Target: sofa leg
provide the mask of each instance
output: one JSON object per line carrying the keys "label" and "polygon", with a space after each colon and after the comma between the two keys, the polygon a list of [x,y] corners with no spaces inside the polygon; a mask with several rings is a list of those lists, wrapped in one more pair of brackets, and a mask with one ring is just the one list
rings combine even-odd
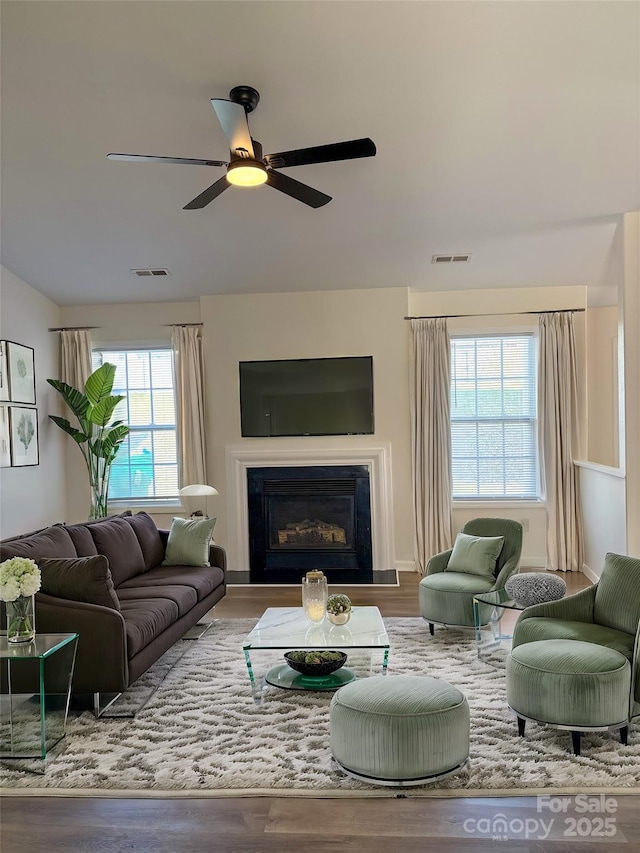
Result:
{"label": "sofa leg", "polygon": [[581,731],[571,731],[573,751],[576,756],[580,756],[581,752]]}
{"label": "sofa leg", "polygon": [[430,622],[429,625],[430,636],[434,636],[434,624]]}
{"label": "sofa leg", "polygon": [[625,725],[620,728],[620,740],[623,745],[628,745],[628,738],[629,726]]}
{"label": "sofa leg", "polygon": [[518,716],[517,719],[518,729],[518,733],[520,737],[523,737],[525,732],[526,721],[525,719]]}

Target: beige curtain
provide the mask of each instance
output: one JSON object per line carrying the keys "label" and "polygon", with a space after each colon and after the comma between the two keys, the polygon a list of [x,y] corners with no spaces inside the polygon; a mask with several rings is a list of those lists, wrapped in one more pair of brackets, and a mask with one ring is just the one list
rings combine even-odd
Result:
{"label": "beige curtain", "polygon": [[575,335],[572,313],[543,313],[539,319],[540,342],[538,388],[539,443],[541,476],[545,494],[547,514],[547,570],[582,571],[584,552],[583,529],[577,468],[572,459],[579,449]]}
{"label": "beige curtain", "polygon": [[92,342],[89,330],[85,329],[75,329],[60,331],[61,347],[61,380],[69,385],[82,391],[88,377],[92,372]]}
{"label": "beige curtain", "polygon": [[450,344],[446,319],[415,319],[411,321],[410,397],[411,413],[411,436],[414,504],[416,565],[421,574],[425,576],[427,563],[431,556],[450,547],[452,543],[451,495],[450,370]]}
{"label": "beige curtain", "polygon": [[179,487],[195,484],[206,484],[204,372],[201,331],[200,326],[172,326],[172,341],[174,352],[177,413]]}

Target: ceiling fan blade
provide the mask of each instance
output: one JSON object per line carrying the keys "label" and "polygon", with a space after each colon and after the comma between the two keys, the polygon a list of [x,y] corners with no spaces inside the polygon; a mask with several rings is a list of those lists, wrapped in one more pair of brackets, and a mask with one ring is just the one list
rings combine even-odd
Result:
{"label": "ceiling fan blade", "polygon": [[109,153],[106,158],[113,160],[136,162],[147,162],[177,164],[198,165],[211,166],[227,166],[226,162],[215,160],[211,160],[187,158],[161,157],[162,156]]}
{"label": "ceiling fan blade", "polygon": [[361,139],[283,152],[267,155],[265,159],[271,168],[280,168],[337,161],[374,156],[376,152],[376,146],[370,138]]}
{"label": "ceiling fan blade", "polygon": [[304,203],[313,208],[318,208],[326,204],[331,201],[331,197],[305,184],[299,182],[281,173],[269,170],[266,184]]}
{"label": "ceiling fan blade", "polygon": [[211,99],[211,103],[227,140],[232,155],[254,158],[254,149],[248,125],[247,116],[244,106],[233,101],[222,99]]}
{"label": "ceiling fan blade", "polygon": [[211,202],[227,189],[230,185],[225,176],[217,181],[186,205],[184,206],[183,210],[199,209],[203,208]]}

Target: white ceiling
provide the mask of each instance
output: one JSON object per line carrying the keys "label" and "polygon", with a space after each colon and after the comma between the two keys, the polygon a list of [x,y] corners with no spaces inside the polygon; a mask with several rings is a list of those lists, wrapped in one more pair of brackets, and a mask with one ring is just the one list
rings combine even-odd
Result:
{"label": "white ceiling", "polygon": [[[2,188],[3,264],[60,305],[193,299],[203,294],[406,286],[419,290],[528,286],[587,285],[596,299],[615,298],[616,225],[622,212],[640,209],[640,4],[633,2],[330,2],[190,2],[33,2],[2,0]],[[376,158],[293,168],[286,173],[333,196],[332,203],[316,211],[267,187],[230,190],[202,211],[183,211],[183,206],[224,173],[216,168],[111,162],[105,156],[111,151],[227,160],[226,142],[209,101],[240,83],[256,87],[262,100],[249,122],[266,153],[368,136],[378,145]],[[470,253],[471,263],[436,267],[429,262],[434,253]],[[172,278],[136,279],[130,268],[168,267]]]}

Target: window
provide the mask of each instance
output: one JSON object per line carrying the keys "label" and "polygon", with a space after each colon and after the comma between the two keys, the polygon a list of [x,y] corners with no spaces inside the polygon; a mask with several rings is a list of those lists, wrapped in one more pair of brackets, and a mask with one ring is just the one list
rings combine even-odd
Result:
{"label": "window", "polygon": [[452,337],[451,342],[451,413],[453,498],[460,500],[495,499],[535,499],[539,497],[538,476],[536,400],[536,340],[534,334],[512,334],[496,336]]}
{"label": "window", "polygon": [[176,421],[172,350],[168,348],[159,349],[93,350],[93,370],[105,362],[116,364],[116,374],[112,393],[125,395],[126,399],[117,406],[113,418],[129,425],[131,432],[120,448],[112,466],[108,498],[112,500],[168,499],[178,497],[177,446]]}

